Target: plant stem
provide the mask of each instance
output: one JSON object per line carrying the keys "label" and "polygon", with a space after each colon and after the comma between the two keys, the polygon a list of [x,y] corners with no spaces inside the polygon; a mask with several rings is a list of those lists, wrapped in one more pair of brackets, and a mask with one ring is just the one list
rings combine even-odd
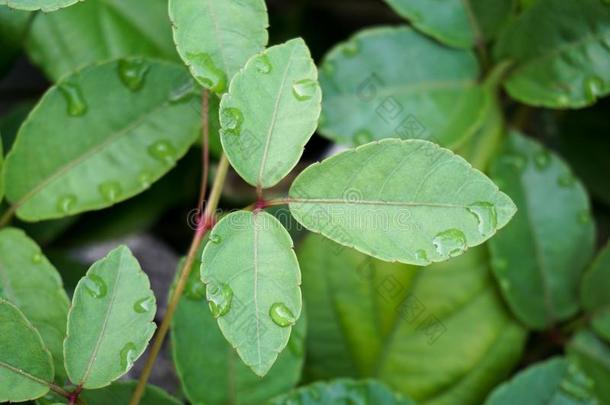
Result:
{"label": "plant stem", "polygon": [[2,216],[0,219],[0,228],[3,228],[9,224],[15,212],[17,207],[13,204]]}
{"label": "plant stem", "polygon": [[201,180],[200,193],[197,208],[200,214],[203,210],[203,205],[206,197],[208,177],[209,159],[209,94],[207,89],[204,89],[202,96],[202,110],[201,114],[202,130],[202,175]]}
{"label": "plant stem", "polygon": [[162,346],[165,337],[170,327],[171,321],[185,287],[190,274],[196,253],[206,232],[213,226],[215,213],[222,190],[228,168],[228,161],[225,155],[223,154],[220,161],[208,202],[206,206],[205,211],[198,222],[198,226],[190,246],[189,251],[170,301],[164,318],[159,328],[152,345],[151,350],[129,405],[138,405],[144,392],[148,380],[152,371],[153,366]]}

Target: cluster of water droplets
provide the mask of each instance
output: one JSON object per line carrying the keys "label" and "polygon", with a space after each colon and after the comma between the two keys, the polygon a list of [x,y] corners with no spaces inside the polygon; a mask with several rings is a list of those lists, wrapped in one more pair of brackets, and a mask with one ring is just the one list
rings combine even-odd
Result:
{"label": "cluster of water droplets", "polygon": [[190,62],[191,71],[198,81],[207,88],[216,93],[222,93],[226,90],[227,82],[227,78],[223,70],[216,66],[211,56],[206,53],[188,53],[187,58]]}

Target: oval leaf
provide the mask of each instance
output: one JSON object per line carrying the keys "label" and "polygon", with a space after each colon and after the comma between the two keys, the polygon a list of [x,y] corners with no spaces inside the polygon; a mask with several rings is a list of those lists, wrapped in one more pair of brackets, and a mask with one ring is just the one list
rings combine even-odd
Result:
{"label": "oval leaf", "polygon": [[490,175],[516,203],[519,211],[509,226],[490,241],[493,271],[500,285],[503,294],[514,314],[527,325],[536,329],[542,329],[558,321],[567,319],[578,310],[578,285],[584,268],[592,255],[594,243],[594,228],[587,194],[584,188],[564,162],[541,145],[516,133],[512,133],[491,165]]}
{"label": "oval leaf", "polygon": [[607,383],[610,381],[610,346],[598,339],[595,334],[587,330],[584,330],[579,332],[572,338],[567,347],[568,356],[571,360],[576,362],[579,366],[594,382],[594,391],[602,404],[610,403],[610,384]]}
{"label": "oval leaf", "polygon": [[84,0],[0,0],[0,5],[5,5],[11,8],[22,10],[34,11],[35,10],[40,10],[44,12],[50,12],[55,11],[61,8],[67,7],[76,3]]}
{"label": "oval leaf", "polygon": [[181,57],[189,67],[193,75],[200,84],[217,93],[224,93],[230,80],[252,55],[263,50],[268,40],[268,17],[264,0],[221,1],[213,0],[169,0],[169,12],[173,27],[174,39]]}
{"label": "oval leaf", "polygon": [[56,270],[43,254],[35,242],[28,237],[20,230],[8,228],[0,231],[0,296],[16,305],[32,323],[37,329],[53,357],[56,372],[60,379],[65,376],[63,361],[63,340],[65,336],[69,300],[64,290],[60,276]]}
{"label": "oval leaf", "polygon": [[19,402],[35,399],[44,395],[49,391],[49,384],[53,381],[54,373],[51,355],[45,347],[40,335],[17,307],[7,301],[0,299],[0,345],[1,349],[0,354],[0,402],[10,401]]}
{"label": "oval leaf", "polygon": [[574,2],[559,0],[539,0],[529,8],[502,33],[495,49],[496,59],[511,59],[517,64],[505,83],[505,88],[513,98],[530,105],[554,108],[581,107],[594,103],[596,99],[610,93],[610,71],[607,67],[610,63],[610,5],[600,0],[585,0]]}
{"label": "oval leaf", "polygon": [[[136,386],[137,381],[121,381],[104,388],[90,391],[86,390],[81,394],[81,398],[89,405],[128,404],[132,396]],[[147,385],[144,394],[141,399],[141,404],[152,405],[182,405],[180,401],[170,395],[162,389],[152,385]]]}
{"label": "oval leaf", "polygon": [[5,165],[6,194],[21,219],[29,221],[62,217],[85,211],[107,207],[141,192],[173,167],[177,159],[183,156],[198,135],[200,107],[192,92],[194,84],[185,69],[172,64],[135,59],[130,59],[92,66],[65,78],[47,92],[22,126]]}
{"label": "oval leaf", "polygon": [[591,326],[600,336],[610,342],[610,296],[607,291],[610,291],[610,245],[607,245],[601,253],[597,257],[589,269],[587,270],[582,279],[580,292],[582,304],[585,310],[590,311]]}
{"label": "oval leaf", "polygon": [[428,141],[387,139],[346,151],[308,168],[297,177],[290,190],[290,210],[297,220],[307,228],[340,243],[382,260],[422,265],[445,260],[463,253],[467,248],[481,244],[509,222],[516,209],[510,198],[498,190],[494,183],[462,158]]}
{"label": "oval leaf", "polygon": [[356,145],[379,139],[392,137],[409,138],[427,138],[445,146],[455,146],[469,137],[476,129],[482,117],[482,112],[486,99],[483,89],[476,83],[480,72],[474,52],[447,48],[407,27],[391,28],[386,27],[365,30],[331,50],[325,58],[320,75],[320,82],[324,93],[323,114],[320,120],[320,133],[335,141],[347,145]]}
{"label": "oval leaf", "polygon": [[299,38],[268,49],[260,54],[253,56],[231,82],[229,90],[222,98],[220,107],[221,139],[225,151],[232,165],[242,178],[252,185],[268,188],[278,183],[295,166],[302,154],[304,146],[316,129],[321,107],[321,93],[317,78],[317,70],[304,41]]}
{"label": "oval leaf", "polygon": [[260,377],[266,374],[288,342],[292,326],[301,315],[300,271],[290,236],[278,220],[264,212],[252,212],[239,211],[226,216],[214,228],[202,257],[201,278],[206,285],[207,297],[213,315],[218,318],[218,323],[223,334],[245,363]]}
{"label": "oval leaf", "polygon": [[102,388],[128,371],[135,361],[144,351],[156,327],[152,321],[156,311],[155,297],[150,289],[149,280],[127,247],[121,246],[111,252],[103,259],[95,263],[76,287],[68,319],[67,337],[64,343],[65,363],[69,378],[73,383],[88,389]]}

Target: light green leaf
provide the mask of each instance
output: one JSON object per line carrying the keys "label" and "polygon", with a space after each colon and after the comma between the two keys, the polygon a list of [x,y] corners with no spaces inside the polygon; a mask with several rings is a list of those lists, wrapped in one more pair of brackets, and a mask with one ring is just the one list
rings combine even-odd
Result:
{"label": "light green leaf", "polygon": [[78,2],[84,0],[0,0],[0,5],[5,5],[9,7],[14,9],[32,11],[36,10],[40,10],[44,12],[50,12],[58,10],[58,9],[70,6]]}
{"label": "light green leaf", "polygon": [[51,355],[46,348],[38,332],[17,307],[7,301],[0,298],[0,345],[1,349],[0,354],[0,401],[22,402],[44,396],[49,390],[49,384],[53,381],[54,373]]}
{"label": "light green leaf", "polygon": [[322,116],[320,120],[320,132],[334,141],[349,145],[356,145],[379,139],[392,137],[409,138],[427,138],[445,146],[456,146],[473,134],[483,117],[483,106],[486,101],[483,89],[477,82],[480,72],[474,53],[468,50],[450,49],[408,27],[366,29],[332,50],[326,56],[321,69],[320,80],[324,96]]}
{"label": "light green leaf", "polygon": [[557,357],[531,366],[519,373],[509,381],[497,387],[486,401],[484,405],[511,405],[521,403],[526,404],[565,405],[597,405],[598,403],[591,389],[593,382],[581,371],[577,365],[563,358]]}
{"label": "light green leaf", "polygon": [[232,79],[228,93],[223,96],[220,106],[221,140],[229,161],[242,178],[252,185],[268,188],[278,183],[296,164],[302,154],[304,146],[315,131],[321,108],[321,92],[317,79],[317,70],[305,42],[299,38],[270,48],[252,57],[241,71]]}
{"label": "light green leaf", "polygon": [[591,266],[585,273],[582,279],[580,289],[580,293],[582,305],[585,310],[590,312],[591,328],[610,343],[610,245],[607,245],[599,254]]}
{"label": "light green leaf", "polygon": [[155,297],[150,289],[149,280],[127,247],[121,246],[93,265],[79,282],[75,290],[72,305],[69,312],[67,334],[64,344],[66,370],[71,381],[87,389],[101,388],[124,374],[132,367],[134,362],[144,351],[156,327],[152,321],[156,311]]}
{"label": "light green leaf", "polygon": [[505,24],[515,8],[514,0],[447,0],[437,1],[433,6],[426,0],[385,0],[400,15],[409,20],[418,29],[445,44],[461,48],[471,48],[478,44],[483,45],[492,39]]}
{"label": "light green leaf", "polygon": [[462,158],[428,141],[387,139],[343,152],[305,170],[294,181],[290,190],[290,209],[295,218],[307,228],[340,243],[382,260],[424,265],[445,260],[463,253],[468,248],[482,243],[507,224],[517,210],[510,198],[498,190],[494,183]]}
{"label": "light green leaf", "polygon": [[183,156],[198,135],[200,106],[193,93],[195,84],[184,69],[173,64],[136,59],[128,59],[88,67],[65,78],[47,92],[22,126],[5,164],[6,197],[13,203],[20,218],[27,221],[57,218],[89,210],[105,208],[139,193],[171,169],[179,158]]}
{"label": "light green leaf", "polygon": [[504,144],[500,153],[491,164],[490,175],[516,203],[519,211],[510,225],[489,242],[493,259],[492,266],[504,296],[515,315],[528,326],[537,329],[543,329],[558,321],[564,320],[576,313],[579,307],[578,286],[583,270],[593,253],[595,233],[587,193],[566,164],[556,155],[550,152],[541,145],[516,133],[512,133]]}
{"label": "light green leaf", "polygon": [[268,19],[266,6],[264,0],[221,1],[213,0],[169,0],[169,13],[173,28],[174,40],[181,57],[189,67],[193,75],[201,85],[219,94],[224,93],[230,80],[252,55],[263,50],[268,40]]}
{"label": "light green leaf", "polygon": [[70,302],[63,288],[62,281],[56,270],[43,254],[35,242],[20,230],[9,228],[0,231],[0,297],[4,298],[17,306],[40,333],[45,344],[53,356],[56,373],[60,381],[65,377],[63,362],[63,348],[62,344],[66,333],[66,325],[68,309]]}
{"label": "light green leaf", "polygon": [[454,260],[426,268],[382,262],[336,244],[318,235],[310,235],[299,249],[299,259],[303,269],[303,290],[308,318],[306,380],[333,378],[339,376],[376,378],[421,403],[432,404],[480,404],[486,393],[508,373],[519,359],[525,340],[525,332],[510,316],[496,290],[488,268],[486,251],[482,248],[474,249]]}
{"label": "light green leaf", "polygon": [[3,170],[4,158],[3,145],[2,136],[0,132],[0,202],[1,202],[4,196],[4,177]]}
{"label": "light green leaf", "polygon": [[328,382],[317,382],[303,387],[273,399],[269,404],[272,405],[287,405],[291,404],[310,405],[325,405],[345,403],[363,404],[367,403],[389,405],[416,405],[413,401],[393,392],[382,384],[374,380],[366,380],[358,381],[347,379],[338,379]]}
{"label": "light green leaf", "polygon": [[201,277],[206,286],[207,297],[212,313],[217,319],[222,333],[244,362],[260,377],[266,374],[288,342],[293,324],[299,319],[302,305],[300,287],[301,279],[299,267],[290,236],[277,219],[264,212],[254,212],[238,211],[223,218],[214,228],[202,257]]}
{"label": "light green leaf", "polygon": [[[107,387],[92,391],[86,390],[81,394],[81,398],[85,400],[88,405],[128,404],[133,394],[137,381],[123,381],[114,383]],[[140,402],[146,405],[179,405],[182,403],[160,388],[152,385],[148,385]]]}
{"label": "light green leaf", "polygon": [[[287,350],[283,351],[267,375],[262,379],[251,371],[239,358],[237,354],[223,336],[207,306],[205,299],[205,285],[200,281],[199,272],[192,271],[186,286],[185,293],[181,299],[172,321],[171,338],[174,363],[185,394],[191,403],[249,405],[261,404],[273,397],[289,390],[295,386],[300,378],[304,357],[305,318],[302,314],[291,334]],[[198,261],[193,264],[196,269],[202,263]],[[204,364],[213,364],[213,367],[205,367]]]}
{"label": "light green leaf", "polygon": [[505,83],[505,88],[513,98],[530,105],[554,108],[581,107],[592,104],[599,98],[610,93],[610,7],[606,2],[599,0],[582,0],[577,2],[561,0],[540,0],[531,6],[503,32],[498,41],[495,51],[496,59],[509,59],[515,61],[515,66]]}
{"label": "light green leaf", "polygon": [[579,365],[582,370],[594,381],[594,390],[602,404],[610,403],[610,347],[597,338],[594,333],[584,330],[579,332],[572,338],[567,347],[568,357]]}
{"label": "light green leaf", "polygon": [[168,59],[177,61],[178,57],[171,36],[170,22],[167,13],[167,0],[146,0],[146,6],[143,6],[141,0],[87,0],[72,7],[50,14],[39,13],[34,17],[26,43],[27,52],[32,60],[41,67],[47,76],[54,81],[85,66],[113,59],[136,56]]}

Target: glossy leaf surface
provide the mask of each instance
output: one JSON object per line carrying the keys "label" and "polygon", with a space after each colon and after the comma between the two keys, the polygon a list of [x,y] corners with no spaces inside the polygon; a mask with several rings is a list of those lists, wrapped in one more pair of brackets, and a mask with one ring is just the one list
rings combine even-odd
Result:
{"label": "glossy leaf surface", "polygon": [[610,343],[610,247],[608,244],[599,254],[590,267],[585,273],[582,279],[580,292],[583,308],[589,312],[591,326],[596,332]]}
{"label": "glossy leaf surface", "polygon": [[22,10],[34,11],[35,10],[40,10],[44,12],[50,12],[55,11],[61,8],[67,7],[76,3],[84,0],[0,0],[0,5],[5,5],[11,8]]}

